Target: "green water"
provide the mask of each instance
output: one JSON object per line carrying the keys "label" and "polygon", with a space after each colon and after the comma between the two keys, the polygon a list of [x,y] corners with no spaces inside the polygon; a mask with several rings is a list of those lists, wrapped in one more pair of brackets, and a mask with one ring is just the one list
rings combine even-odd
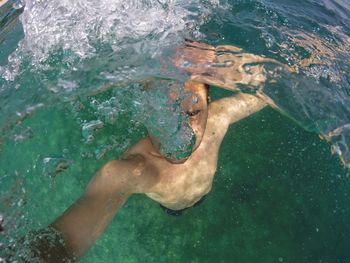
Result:
{"label": "green water", "polygon": [[[106,232],[81,262],[348,262],[350,255],[348,248],[350,244],[349,203],[350,182],[336,157],[331,156],[328,144],[320,140],[317,135],[306,132],[285,117],[270,109],[266,109],[231,127],[221,147],[218,168],[211,193],[200,206],[187,211],[180,217],[172,217],[164,213],[157,203],[142,195],[132,196],[120,211]],[[127,114],[116,124],[99,132],[93,144],[75,143],[83,139],[80,128],[67,105],[38,112],[35,117],[26,121],[23,125],[31,127],[34,137],[21,143],[7,142],[2,151],[1,174],[16,170],[22,179],[26,192],[16,189],[15,197],[22,196],[25,205],[9,209],[12,213],[25,214],[23,219],[16,217],[16,222],[24,228],[15,234],[21,236],[27,231],[44,227],[51,222],[78,198],[98,167],[112,158],[116,158],[131,145],[144,135],[143,128],[131,128]],[[66,171],[59,174],[53,179],[43,175],[43,158],[49,156],[74,160]],[[92,149],[104,141],[108,141],[112,132],[121,144],[98,161],[95,157],[81,157],[81,153]],[[10,179],[2,179],[2,183],[13,182],[14,175]]]}
{"label": "green water", "polygon": [[[133,195],[120,210],[108,229],[81,261],[94,263],[131,262],[235,262],[350,263],[350,175],[341,165],[338,157],[331,154],[330,145],[319,138],[316,132],[325,132],[348,122],[349,105],[348,53],[335,49],[335,58],[323,57],[327,65],[315,66],[293,78],[280,80],[281,93],[275,97],[291,116],[315,133],[310,133],[285,116],[268,108],[232,126],[226,136],[220,151],[218,167],[211,192],[200,206],[188,210],[180,217],[172,217],[164,213],[157,203],[142,195]],[[31,57],[25,57],[15,82],[0,80],[1,135],[0,140],[0,216],[5,216],[4,232],[0,234],[0,263],[8,244],[19,246],[16,240],[31,231],[44,228],[65,211],[82,193],[95,172],[108,161],[119,157],[146,134],[145,128],[133,117],[127,104],[139,96],[129,87],[129,94],[117,93],[117,103],[125,101],[126,107],[116,106],[117,119],[109,123],[91,107],[91,98],[85,97],[107,80],[100,78],[100,73],[107,69],[114,73],[123,74],[114,68],[120,65],[108,42],[105,49],[97,43],[96,57],[84,61],[72,56],[71,51],[52,46],[52,54],[39,66],[31,62]],[[288,39],[288,33],[310,32],[338,46],[346,40],[338,38],[349,33],[349,16],[345,11],[349,4],[341,0],[343,7],[329,0],[317,1],[261,1],[229,1],[229,8],[218,9],[198,30],[205,34],[198,38],[212,44],[234,44],[249,52],[264,55],[292,65],[298,60],[308,57],[311,50],[299,47]],[[88,134],[82,131],[83,122],[98,119],[104,122],[104,128],[94,132],[95,139],[87,143]],[[28,118],[17,120],[15,111],[24,112],[27,107],[42,102],[44,107],[28,114]],[[71,93],[58,84],[61,79],[77,84],[78,88]],[[153,65],[143,65],[140,61],[148,61],[148,52],[139,62],[134,56],[131,63],[142,64],[140,76],[149,74],[144,69]],[[28,41],[28,46],[33,48],[33,57],[40,54],[42,46]],[[230,94],[213,88],[211,92],[213,100]],[[95,97],[101,101],[109,100],[114,92],[110,91]],[[329,80],[339,73],[340,69],[345,72],[336,84]],[[66,170],[55,174],[55,168],[60,162]],[[44,6],[36,14],[45,21]],[[5,54],[12,52],[13,44],[8,41]],[[294,85],[299,76],[303,81],[296,90]],[[52,19],[61,22],[59,12]],[[29,40],[37,39],[29,30]],[[60,31],[49,40],[62,36]],[[58,1],[49,6],[55,10]],[[70,72],[78,64],[78,71]],[[19,121],[12,127],[12,119]],[[154,76],[160,73],[149,70]],[[150,115],[156,119],[161,115]],[[337,28],[338,34],[331,30]],[[19,38],[18,32],[12,31]]]}
{"label": "green water", "polygon": [[268,262],[345,262],[349,259],[350,227],[348,220],[350,215],[349,204],[349,196],[350,184],[336,158],[330,157],[328,145],[320,141],[316,135],[306,133],[273,111],[268,109],[232,127],[226,137],[221,148],[218,169],[212,190],[205,202],[199,207],[189,210],[181,218],[173,218],[164,214],[157,204],[142,196],[134,196],[122,210],[105,235],[84,259],[88,262]]}

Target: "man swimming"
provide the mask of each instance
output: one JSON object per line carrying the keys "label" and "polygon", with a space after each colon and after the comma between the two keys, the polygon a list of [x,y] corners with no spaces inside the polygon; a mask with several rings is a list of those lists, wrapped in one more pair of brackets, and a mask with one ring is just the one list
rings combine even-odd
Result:
{"label": "man swimming", "polygon": [[[179,49],[175,59],[175,64],[191,74],[192,79],[184,84],[184,89],[190,94],[181,104],[182,110],[188,114],[190,125],[193,131],[196,141],[191,155],[180,160],[166,159],[159,150],[159,142],[151,134],[129,149],[120,160],[114,160],[109,162],[100,169],[89,184],[84,195],[49,227],[63,238],[64,242],[58,242],[59,238],[51,244],[44,237],[33,240],[33,252],[39,257],[49,262],[63,262],[69,259],[76,260],[84,254],[95,242],[104,231],[115,215],[118,209],[125,203],[129,196],[135,193],[143,193],[160,204],[168,211],[176,212],[193,206],[205,196],[211,189],[213,180],[217,167],[218,156],[220,145],[230,125],[258,111],[268,105],[266,101],[255,96],[241,93],[209,103],[208,98],[208,84],[214,84],[227,89],[236,90],[236,84],[242,84],[256,87],[266,81],[263,63],[279,63],[270,59],[243,53],[234,47],[214,47],[200,43],[187,41],[183,47]],[[245,65],[250,65],[249,71],[242,70]],[[215,66],[209,68],[205,67],[209,63]]]}

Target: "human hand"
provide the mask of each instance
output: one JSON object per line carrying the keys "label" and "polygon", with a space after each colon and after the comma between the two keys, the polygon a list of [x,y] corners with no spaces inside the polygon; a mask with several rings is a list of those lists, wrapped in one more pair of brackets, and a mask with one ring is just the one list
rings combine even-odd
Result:
{"label": "human hand", "polygon": [[230,90],[239,90],[237,84],[245,85],[253,87],[258,87],[267,80],[264,64],[272,63],[289,71],[293,71],[291,68],[273,59],[243,52],[240,48],[234,46],[224,45],[215,47],[213,46],[197,42],[186,40],[183,46],[177,49],[177,52],[173,60],[176,66],[190,74],[190,79]]}

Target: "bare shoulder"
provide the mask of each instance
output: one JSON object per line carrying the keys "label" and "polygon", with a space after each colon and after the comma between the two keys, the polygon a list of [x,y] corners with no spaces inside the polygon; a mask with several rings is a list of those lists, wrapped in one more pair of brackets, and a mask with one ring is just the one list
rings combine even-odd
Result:
{"label": "bare shoulder", "polygon": [[136,144],[127,151],[121,158],[116,160],[112,160],[105,164],[99,171],[100,177],[104,183],[112,186],[114,184],[122,184],[126,188],[130,189],[130,192],[135,193],[142,193],[147,192],[150,187],[157,183],[158,173],[157,168],[154,163],[150,162],[146,155],[148,146],[147,140],[142,140]]}
{"label": "bare shoulder", "polygon": [[142,156],[144,158],[147,153],[152,150],[153,146],[149,138],[147,137],[138,142],[127,150],[122,156],[121,159],[125,160],[135,158],[142,158],[139,156]]}

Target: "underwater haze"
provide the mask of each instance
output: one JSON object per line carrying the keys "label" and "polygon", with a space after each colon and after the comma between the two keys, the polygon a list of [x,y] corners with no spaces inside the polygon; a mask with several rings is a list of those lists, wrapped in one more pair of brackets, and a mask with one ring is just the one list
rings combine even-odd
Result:
{"label": "underwater haze", "polygon": [[[128,148],[146,135],[148,129],[159,136],[166,149],[185,151],[192,138],[186,119],[178,108],[168,104],[167,90],[189,78],[174,67],[171,59],[177,47],[187,38],[215,45],[228,44],[238,46],[246,52],[273,58],[296,69],[294,74],[267,68],[269,83],[260,88],[278,104],[282,113],[268,108],[232,126],[226,136],[220,151],[218,167],[211,193],[200,206],[188,210],[180,217],[175,218],[165,214],[158,204],[142,195],[133,195],[119,212],[106,232],[80,262],[311,262],[350,263],[350,175],[350,2],[346,0],[154,0],[145,1],[35,0],[20,1],[10,0],[0,12],[0,204],[0,262],[13,262],[24,256],[30,261],[30,254],[26,254],[18,240],[27,233],[47,226],[79,197],[96,171],[109,160],[119,158]],[[231,94],[213,87],[210,91],[213,100]],[[149,90],[142,89],[146,80],[151,80],[152,86]],[[182,98],[187,94],[180,88],[177,95]],[[248,87],[240,87],[244,91],[255,92]]]}

